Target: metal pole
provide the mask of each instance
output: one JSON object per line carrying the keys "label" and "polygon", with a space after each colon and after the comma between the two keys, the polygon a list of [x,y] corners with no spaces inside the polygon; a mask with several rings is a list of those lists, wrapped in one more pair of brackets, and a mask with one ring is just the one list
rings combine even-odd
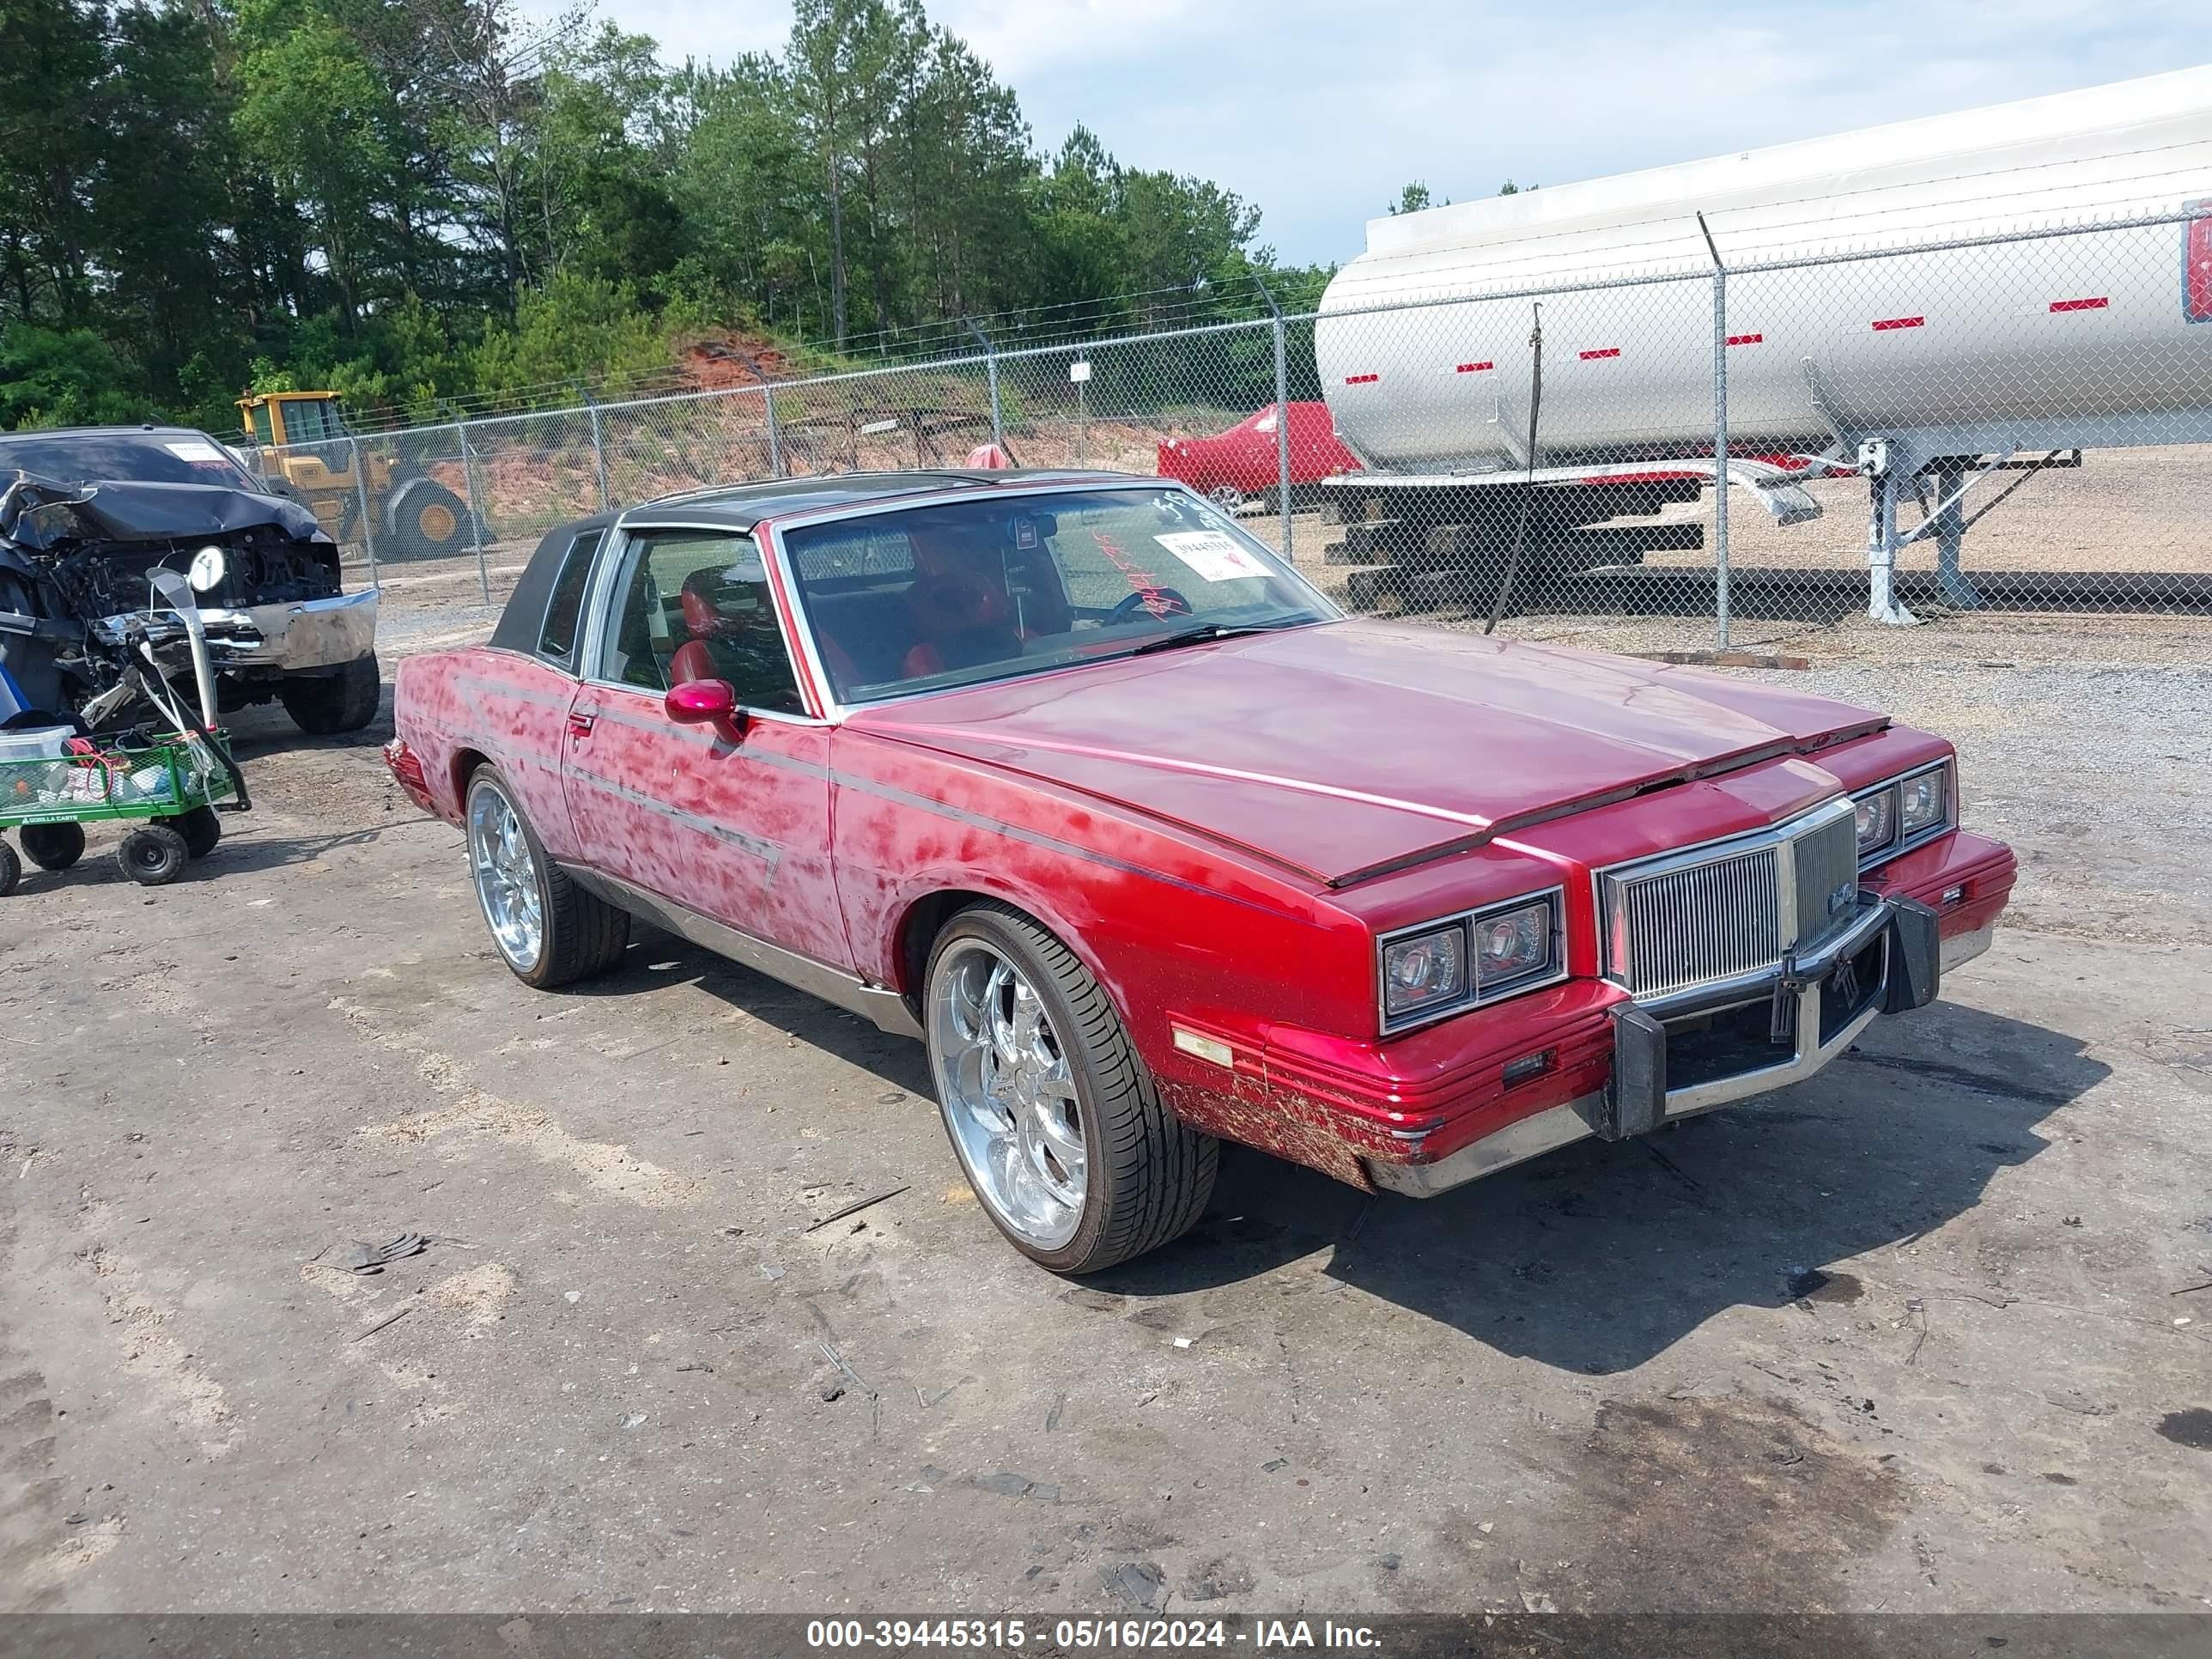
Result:
{"label": "metal pole", "polygon": [[357,514],[368,564],[371,587],[380,586],[374,541],[373,525],[368,502],[363,464],[357,439],[349,434],[356,485]]}
{"label": "metal pole", "polygon": [[478,566],[481,597],[486,607],[490,604],[488,572],[483,534],[484,526],[479,503],[472,454],[465,423],[457,423],[456,429],[459,442],[471,520],[470,533]]}
{"label": "metal pole", "polygon": [[1276,438],[1280,549],[1285,560],[1294,562],[1290,457],[1285,325],[1284,318],[1268,289],[1255,274],[1253,279],[1271,312],[1276,397]]}
{"label": "metal pole", "polygon": [[758,362],[748,355],[733,349],[733,353],[761,381],[769,441],[772,475],[779,479],[786,477],[776,408],[775,404],[773,386]]}
{"label": "metal pole", "polygon": [[962,320],[981,346],[986,355],[994,445],[1003,448],[1004,434],[997,353],[990,339],[971,318]]}
{"label": "metal pole", "polygon": [[1981,609],[1987,602],[1963,571],[1961,555],[1966,522],[1960,495],[1966,478],[1967,463],[1962,458],[1948,457],[1938,460],[1931,472],[1936,499],[1942,506],[1936,522],[1938,586],[1947,603],[1963,610]]}
{"label": "metal pole", "polygon": [[1728,333],[1726,288],[1727,271],[1702,211],[1697,216],[1713,261],[1713,385],[1715,436],[1715,546],[1717,646],[1723,653],[1731,648],[1732,600],[1729,537],[1729,471],[1727,368]]}
{"label": "metal pole", "polygon": [[577,388],[588,413],[595,463],[599,505],[601,511],[608,510],[612,503],[606,459],[604,449],[599,410],[586,385],[578,381]]}

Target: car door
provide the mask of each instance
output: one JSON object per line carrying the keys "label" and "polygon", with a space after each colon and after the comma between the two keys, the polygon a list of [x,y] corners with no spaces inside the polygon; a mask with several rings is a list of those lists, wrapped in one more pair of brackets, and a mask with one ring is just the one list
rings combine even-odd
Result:
{"label": "car door", "polygon": [[[759,549],[749,534],[726,529],[643,528],[628,532],[599,590],[603,609],[592,666],[569,712],[562,774],[569,814],[586,865],[686,915],[841,969],[850,964],[830,872],[828,725],[807,714]],[[684,724],[670,719],[663,701],[671,685],[697,678],[727,680],[736,693],[743,720],[730,730]]]}

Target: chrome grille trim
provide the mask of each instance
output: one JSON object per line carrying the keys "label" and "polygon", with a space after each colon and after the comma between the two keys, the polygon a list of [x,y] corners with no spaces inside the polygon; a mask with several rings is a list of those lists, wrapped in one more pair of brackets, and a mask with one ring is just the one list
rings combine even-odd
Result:
{"label": "chrome grille trim", "polygon": [[1798,834],[1790,843],[1796,886],[1795,942],[1802,946],[1816,942],[1850,922],[1853,915],[1859,873],[1854,817],[1848,812]]}
{"label": "chrome grille trim", "polygon": [[1595,876],[1605,974],[1640,1001],[1662,1000],[1698,988],[1773,972],[1799,944],[1811,945],[1850,922],[1852,906],[1830,911],[1831,898],[1846,881],[1856,893],[1857,870],[1852,803],[1840,797],[1778,826],[1601,871]]}

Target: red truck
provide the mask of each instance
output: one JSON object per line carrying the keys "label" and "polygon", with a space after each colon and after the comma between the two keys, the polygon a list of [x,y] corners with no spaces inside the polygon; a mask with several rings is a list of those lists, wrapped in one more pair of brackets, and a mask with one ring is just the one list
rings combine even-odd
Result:
{"label": "red truck", "polygon": [[398,671],[391,770],[417,803],[461,828],[485,922],[512,971],[546,988],[619,968],[636,916],[925,1041],[951,1146],[990,1218],[1022,1252],[1058,1272],[1091,1272],[1167,1243],[1200,1218],[1224,1137],[1316,1167],[1364,1189],[1426,1195],[1585,1136],[1620,1139],[1810,1076],[1878,1020],[1929,1003],[1947,969],[1986,948],[2015,878],[2008,848],[1961,829],[1953,746],[1870,711],[1744,680],[1507,640],[1350,617],[1192,489],[1142,477],[979,471],[804,479],[706,490],[557,529],[533,556],[489,645],[409,658]]}

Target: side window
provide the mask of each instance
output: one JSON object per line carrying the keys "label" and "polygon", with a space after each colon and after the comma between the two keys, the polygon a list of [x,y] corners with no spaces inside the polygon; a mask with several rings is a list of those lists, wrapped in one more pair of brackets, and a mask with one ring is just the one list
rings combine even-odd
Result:
{"label": "side window", "polygon": [[538,647],[538,655],[560,666],[569,667],[579,639],[581,607],[594,556],[604,538],[604,532],[594,531],[576,538],[570,546],[552,592]]}
{"label": "side window", "polygon": [[804,704],[778,622],[764,565],[751,537],[725,532],[674,531],[641,532],[629,550],[602,670],[603,678],[656,691],[694,679],[722,679],[732,685],[741,707],[788,713],[803,712]]}

